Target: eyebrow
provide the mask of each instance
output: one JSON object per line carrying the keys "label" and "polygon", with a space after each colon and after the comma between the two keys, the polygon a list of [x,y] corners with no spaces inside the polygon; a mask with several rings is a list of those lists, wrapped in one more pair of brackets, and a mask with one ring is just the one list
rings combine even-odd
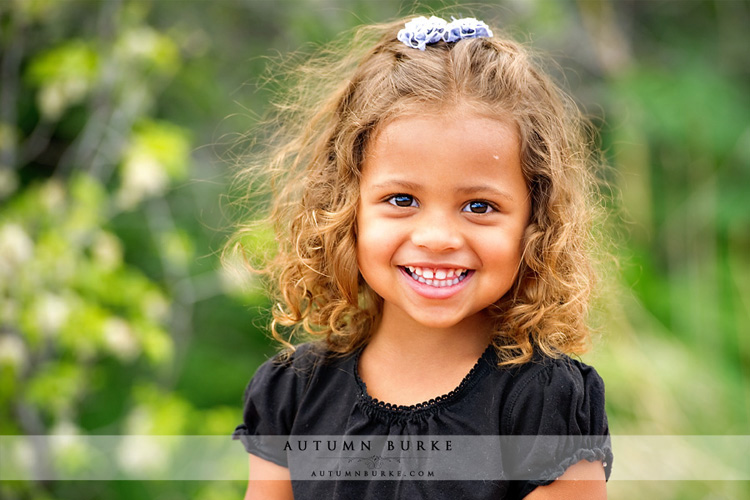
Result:
{"label": "eyebrow", "polygon": [[[514,200],[513,196],[506,192],[489,185],[478,185],[474,186],[466,186],[456,188],[457,193],[468,196],[480,193],[489,193],[495,196],[504,198],[512,202]],[[389,189],[400,188],[409,191],[417,191],[422,187],[420,184],[406,181],[394,180],[376,184],[370,187],[373,189]]]}
{"label": "eyebrow", "polygon": [[475,186],[460,187],[456,189],[458,192],[465,195],[472,195],[478,193],[490,193],[496,196],[504,198],[510,201],[514,201],[513,196],[506,192],[498,189],[492,186],[486,185],[479,185]]}
{"label": "eyebrow", "polygon": [[395,180],[391,180],[376,184],[370,187],[373,189],[387,189],[402,188],[408,190],[414,191],[420,189],[422,185],[406,181]]}

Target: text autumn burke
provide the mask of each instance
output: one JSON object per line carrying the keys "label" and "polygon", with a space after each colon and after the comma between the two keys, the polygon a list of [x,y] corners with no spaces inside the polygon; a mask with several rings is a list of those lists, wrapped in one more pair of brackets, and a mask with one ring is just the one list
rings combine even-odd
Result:
{"label": "text autumn burke", "polygon": [[[298,440],[286,440],[283,450],[288,451],[356,451],[402,451],[452,451],[452,440],[399,439],[389,439],[381,440],[364,439],[360,440],[300,439]],[[373,441],[376,446],[373,448]]]}

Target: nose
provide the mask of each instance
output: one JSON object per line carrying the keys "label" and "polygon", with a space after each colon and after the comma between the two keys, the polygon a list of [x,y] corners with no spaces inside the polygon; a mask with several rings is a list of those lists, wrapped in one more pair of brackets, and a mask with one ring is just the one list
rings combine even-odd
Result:
{"label": "nose", "polygon": [[417,218],[414,226],[412,230],[411,240],[414,245],[434,252],[444,252],[458,249],[462,245],[463,239],[460,230],[457,226],[456,221],[451,220],[451,217],[438,211],[432,212],[424,212],[421,217]]}

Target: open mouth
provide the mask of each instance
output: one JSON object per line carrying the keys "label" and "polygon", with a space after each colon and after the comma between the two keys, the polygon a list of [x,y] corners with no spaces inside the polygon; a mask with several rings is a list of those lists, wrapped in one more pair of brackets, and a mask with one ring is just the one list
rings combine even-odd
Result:
{"label": "open mouth", "polygon": [[439,288],[452,286],[457,284],[464,280],[472,270],[462,269],[464,268],[450,269],[439,268],[439,269],[408,266],[402,266],[406,273],[414,280],[427,285]]}

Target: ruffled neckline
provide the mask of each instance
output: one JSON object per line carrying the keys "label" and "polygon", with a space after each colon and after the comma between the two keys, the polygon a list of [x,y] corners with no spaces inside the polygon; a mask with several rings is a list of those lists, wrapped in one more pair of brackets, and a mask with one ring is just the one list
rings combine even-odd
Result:
{"label": "ruffled neckline", "polygon": [[411,405],[398,405],[386,402],[373,397],[368,394],[366,384],[360,377],[358,367],[361,354],[364,348],[358,350],[353,360],[353,373],[360,391],[359,397],[364,406],[379,413],[400,417],[430,413],[448,405],[468,391],[493,364],[490,359],[494,353],[494,347],[489,345],[471,369],[464,377],[457,387],[447,393],[425,401]]}

